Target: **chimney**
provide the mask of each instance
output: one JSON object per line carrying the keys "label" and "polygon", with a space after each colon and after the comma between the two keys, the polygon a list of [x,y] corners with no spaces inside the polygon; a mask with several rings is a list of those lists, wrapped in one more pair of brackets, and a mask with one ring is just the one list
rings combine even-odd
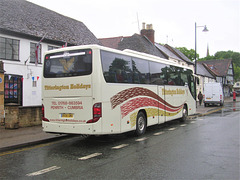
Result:
{"label": "chimney", "polygon": [[145,23],[142,23],[142,28],[141,32],[140,32],[142,36],[146,36],[153,44],[155,43],[154,36],[155,30],[154,32],[152,24],[147,24],[146,26],[146,30],[145,27]]}
{"label": "chimney", "polygon": [[145,22],[143,22],[142,25],[142,29],[145,29]]}

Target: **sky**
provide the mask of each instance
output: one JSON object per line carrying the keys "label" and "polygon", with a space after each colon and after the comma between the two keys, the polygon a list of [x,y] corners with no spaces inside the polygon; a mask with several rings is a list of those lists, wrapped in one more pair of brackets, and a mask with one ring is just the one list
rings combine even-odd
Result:
{"label": "sky", "polygon": [[[140,30],[142,29],[142,23],[152,24],[155,31],[155,42],[164,44],[168,44],[174,47],[185,47],[189,49],[195,49],[195,22],[197,26],[196,31],[197,42],[196,40],[197,52],[201,57],[205,57],[207,52],[207,46],[209,46],[210,55],[214,55],[218,51],[226,51],[231,50],[236,52],[240,52],[240,0],[27,0],[29,1],[59,13],[77,20],[83,22],[97,38],[105,38],[123,36],[130,36],[136,33],[140,34]],[[202,31],[205,24],[209,31],[205,32]]]}

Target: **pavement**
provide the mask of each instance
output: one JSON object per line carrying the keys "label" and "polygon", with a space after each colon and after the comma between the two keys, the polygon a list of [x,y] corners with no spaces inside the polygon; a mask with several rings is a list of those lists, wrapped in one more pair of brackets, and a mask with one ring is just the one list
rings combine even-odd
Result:
{"label": "pavement", "polygon": [[[0,152],[6,151],[18,148],[22,148],[26,146],[32,145],[36,145],[45,142],[49,142],[58,138],[68,137],[68,135],[63,135],[46,133],[42,131],[42,126],[40,125],[41,126],[36,126],[23,128],[15,129],[6,129],[2,126],[0,126]],[[215,112],[220,110],[223,107],[216,106],[204,107],[203,103],[201,106],[198,103],[197,106],[196,114],[189,116],[190,120],[198,117],[207,115]],[[233,102],[232,97],[228,98],[225,98],[225,103],[228,103]],[[240,101],[240,97],[238,97],[237,101]]]}

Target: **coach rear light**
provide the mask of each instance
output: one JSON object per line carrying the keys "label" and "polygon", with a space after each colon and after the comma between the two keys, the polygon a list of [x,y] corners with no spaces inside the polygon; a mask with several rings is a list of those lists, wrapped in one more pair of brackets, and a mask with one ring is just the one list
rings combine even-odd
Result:
{"label": "coach rear light", "polygon": [[97,103],[93,105],[93,119],[92,119],[86,122],[89,123],[93,123],[98,121],[102,116],[102,104],[101,103]]}
{"label": "coach rear light", "polygon": [[42,103],[42,120],[45,121],[49,122],[49,121],[46,117],[45,119],[45,114],[44,105]]}

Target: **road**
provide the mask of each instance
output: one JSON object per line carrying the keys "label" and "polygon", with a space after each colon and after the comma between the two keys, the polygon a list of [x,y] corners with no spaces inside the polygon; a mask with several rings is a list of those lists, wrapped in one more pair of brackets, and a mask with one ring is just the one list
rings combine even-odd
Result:
{"label": "road", "polygon": [[181,123],[174,121],[148,128],[146,134],[140,137],[135,137],[131,133],[118,135],[91,137],[74,136],[70,138],[39,145],[11,151],[0,153],[0,179],[195,179],[209,179],[214,180],[225,179],[240,180],[239,169],[240,160],[239,155],[239,129],[240,103],[229,103],[219,112],[203,117]]}

